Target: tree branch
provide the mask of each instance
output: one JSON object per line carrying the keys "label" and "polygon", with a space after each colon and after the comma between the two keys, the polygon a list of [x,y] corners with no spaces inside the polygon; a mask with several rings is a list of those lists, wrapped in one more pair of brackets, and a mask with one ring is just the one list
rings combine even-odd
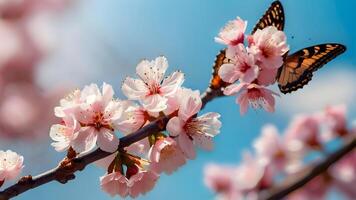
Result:
{"label": "tree branch", "polygon": [[[17,183],[7,188],[0,193],[0,200],[7,200],[27,191],[31,189],[35,188],[52,181],[57,181],[64,184],[71,180],[75,178],[74,172],[82,170],[91,163],[110,155],[111,153],[100,150],[102,149],[97,149],[93,151],[84,155],[80,155],[77,157],[71,159],[67,157],[55,168],[41,174],[33,177],[29,176],[22,177]],[[166,125],[171,117],[167,117],[161,117],[152,122],[135,132],[124,137],[120,138],[120,143],[118,148],[121,149],[130,145],[145,138],[151,134],[156,132],[165,130]],[[210,101],[217,97],[223,96],[221,90],[213,90],[209,89],[201,96],[202,102],[202,108]]]}
{"label": "tree branch", "polygon": [[356,146],[356,138],[354,137],[351,141],[341,148],[328,156],[327,158],[313,167],[310,171],[303,176],[297,179],[297,180],[290,184],[272,189],[266,192],[270,194],[266,198],[262,198],[262,199],[271,200],[276,200],[281,199],[285,197],[289,194],[298,189],[302,187],[310,181],[319,175],[327,171],[328,168],[333,164],[339,160],[344,156],[352,151]]}

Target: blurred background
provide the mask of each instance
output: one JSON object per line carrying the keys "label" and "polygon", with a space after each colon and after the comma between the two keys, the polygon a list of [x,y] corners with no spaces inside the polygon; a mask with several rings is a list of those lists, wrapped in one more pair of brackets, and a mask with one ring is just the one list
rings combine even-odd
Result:
{"label": "blurred background", "polygon": [[[99,84],[106,82],[113,85],[119,97],[124,97],[120,91],[121,82],[126,75],[134,75],[136,64],[143,58],[151,59],[164,54],[170,62],[169,72],[180,68],[186,75],[184,86],[204,91],[210,79],[211,67],[218,51],[223,47],[213,41],[219,30],[227,21],[239,16],[249,22],[248,30],[250,31],[272,1],[268,0],[226,0],[222,1],[202,0],[182,0],[176,1],[154,0],[149,1],[129,0],[0,0],[0,150],[11,149],[25,156],[25,166],[24,174],[35,174],[55,166],[65,154],[56,153],[51,146],[48,131],[51,124],[56,122],[53,113],[53,107],[67,92],[93,82]],[[214,111],[221,113],[223,126],[220,134],[216,139],[215,151],[209,152],[200,151],[196,160],[190,162],[171,176],[162,176],[154,190],[140,199],[213,199],[214,195],[203,184],[203,168],[205,164],[212,162],[231,164],[239,162],[242,151],[251,147],[251,143],[260,132],[260,127],[267,123],[273,123],[283,130],[294,114],[304,112],[309,113],[323,108],[328,105],[344,103],[348,106],[348,119],[356,119],[356,42],[355,11],[356,2],[344,0],[283,0],[286,16],[286,33],[292,51],[315,44],[333,42],[345,44],[348,48],[347,52],[317,72],[311,82],[303,89],[277,99],[276,112],[271,114],[258,110],[250,110],[246,116],[240,116],[238,107],[234,102],[234,98],[221,98],[209,104],[203,112]],[[99,177],[106,172],[93,166],[88,166],[86,170],[77,174],[77,178],[65,185],[51,183],[26,193],[15,199],[91,199],[112,199],[99,189]],[[328,199],[343,199],[337,193],[331,192]]]}

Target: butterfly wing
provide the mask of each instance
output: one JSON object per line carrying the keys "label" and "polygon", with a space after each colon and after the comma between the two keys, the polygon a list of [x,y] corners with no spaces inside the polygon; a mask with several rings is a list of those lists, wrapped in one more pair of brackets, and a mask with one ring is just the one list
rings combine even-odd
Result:
{"label": "butterfly wing", "polygon": [[229,83],[224,82],[220,77],[218,74],[218,72],[221,66],[224,64],[229,62],[229,60],[230,59],[226,58],[225,51],[227,50],[221,50],[219,54],[216,57],[213,68],[212,77],[211,81],[210,82],[210,88],[214,90],[225,87],[229,85]]}
{"label": "butterfly wing", "polygon": [[279,70],[277,77],[278,85],[281,92],[285,94],[290,92],[295,91],[301,88],[309,82],[312,78],[314,72],[333,59],[344,52],[346,49],[345,45],[331,43],[329,44],[322,44],[309,47],[305,48],[294,53],[286,57],[284,64]]}
{"label": "butterfly wing", "polygon": [[[258,29],[262,29],[268,26],[274,26],[279,30],[283,30],[284,26],[284,18],[285,20],[284,14],[283,7],[280,1],[274,1],[262,17],[255,26],[252,32],[252,34]],[[222,65],[229,62],[229,59],[226,58],[225,51],[227,50],[223,50],[219,52],[219,53],[216,57],[216,59],[214,63],[213,70],[212,78],[210,84],[210,88],[213,89],[217,89],[225,87],[229,85],[230,84],[225,82],[219,77],[218,72],[221,66]]]}
{"label": "butterfly wing", "polygon": [[282,5],[280,1],[274,1],[271,5],[267,10],[263,16],[259,20],[253,29],[252,34],[256,32],[259,29],[264,29],[265,27],[272,26],[276,27],[279,30],[283,31],[285,23],[285,19],[284,10]]}

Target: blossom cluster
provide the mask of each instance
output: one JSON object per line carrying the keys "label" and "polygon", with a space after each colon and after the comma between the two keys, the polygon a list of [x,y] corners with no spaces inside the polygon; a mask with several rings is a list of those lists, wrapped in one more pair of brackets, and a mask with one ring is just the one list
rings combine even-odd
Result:
{"label": "blossom cluster", "polygon": [[[275,103],[274,95],[279,95],[266,87],[275,83],[278,70],[283,64],[283,57],[289,50],[286,40],[286,36],[284,32],[279,30],[273,26],[268,26],[263,29],[259,29],[251,35],[245,35],[247,22],[238,17],[237,19],[228,22],[215,39],[219,43],[226,45],[225,55],[229,62],[221,66],[218,73],[223,81],[230,84],[224,90],[224,95],[233,95],[238,94],[236,101],[240,106],[240,110],[241,114],[246,114],[249,104],[255,109],[261,107],[269,112],[273,112]],[[247,41],[247,46],[244,45],[245,37]]]}
{"label": "blossom cluster", "polygon": [[[346,117],[346,107],[342,105],[338,106],[328,107],[325,111],[309,115],[298,115],[290,124],[283,135],[279,134],[277,128],[272,125],[266,125],[262,130],[261,136],[254,141],[254,154],[250,152],[245,152],[242,163],[237,166],[228,166],[213,164],[206,166],[205,171],[205,184],[212,190],[218,193],[219,199],[248,199],[252,200],[257,199],[261,193],[281,183],[283,178],[297,178],[302,175],[312,164],[320,159],[323,155],[327,153],[328,146],[334,143],[338,140],[342,142],[354,138],[356,134],[356,128],[348,129]],[[305,186],[291,194],[287,199],[325,199],[329,189],[336,188],[351,199],[355,198],[356,194],[353,188],[356,181],[356,152],[352,151],[338,162],[333,165],[328,171],[314,179]]]}
{"label": "blossom cluster", "polygon": [[38,64],[55,46],[53,19],[70,4],[73,0],[0,0],[0,35],[1,39],[0,54],[0,135],[10,139],[27,138],[33,139],[36,136],[46,136],[42,133],[48,133],[49,124],[53,123],[53,118],[50,112],[58,99],[64,92],[58,89],[49,91],[43,91],[43,88],[39,86],[36,76],[38,68]]}
{"label": "blossom cluster", "polygon": [[10,150],[6,150],[8,151],[0,151],[0,188],[4,183],[6,181],[13,180],[21,173],[23,166],[23,162],[24,158],[16,153]]}
{"label": "blossom cluster", "polygon": [[[202,102],[199,92],[182,87],[184,80],[184,74],[177,70],[165,78],[165,73],[168,67],[168,62],[165,57],[161,56],[153,60],[143,60],[137,66],[136,71],[138,78],[127,77],[123,82],[122,91],[128,99],[124,100],[116,99],[112,85],[104,83],[100,89],[96,84],[85,86],[83,90],[75,90],[68,96],[60,101],[60,105],[55,108],[55,115],[61,119],[61,123],[51,126],[50,137],[55,141],[51,144],[58,151],[64,151],[71,148],[78,153],[87,152],[97,147],[104,151],[112,152],[111,156],[98,161],[98,165],[106,168],[107,174],[100,178],[102,189],[113,196],[118,195],[136,197],[147,192],[153,188],[161,173],[170,174],[186,163],[187,160],[195,158],[195,146],[209,150],[213,147],[212,138],[218,134],[221,124],[218,113],[207,113],[200,116],[198,114],[202,106]],[[160,117],[170,117],[165,131],[154,133],[143,139],[123,149],[118,149],[119,141],[117,134],[129,135]]]}

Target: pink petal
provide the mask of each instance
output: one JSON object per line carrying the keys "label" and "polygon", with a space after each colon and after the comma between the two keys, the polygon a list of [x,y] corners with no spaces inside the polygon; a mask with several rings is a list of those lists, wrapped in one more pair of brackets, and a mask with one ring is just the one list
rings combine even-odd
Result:
{"label": "pink petal", "polygon": [[180,134],[178,137],[178,143],[181,148],[182,151],[188,159],[195,159],[196,154],[193,142],[188,136],[187,134]]}
{"label": "pink petal", "polygon": [[170,135],[174,137],[184,133],[186,132],[183,129],[183,127],[185,123],[185,122],[181,120],[181,119],[177,117],[174,117],[170,119],[167,124],[166,128],[167,130],[170,134]]}
{"label": "pink petal", "polygon": [[223,64],[220,68],[218,74],[219,72],[219,76],[223,79],[222,80],[229,83],[233,83],[237,80],[239,79],[240,75],[236,68],[235,64],[229,63],[225,64]]}
{"label": "pink petal", "polygon": [[227,95],[233,95],[237,93],[246,88],[248,84],[246,83],[240,83],[238,84],[234,84],[230,85],[224,89],[224,94]]}
{"label": "pink petal", "polygon": [[118,149],[119,141],[112,131],[109,130],[104,128],[101,128],[100,132],[98,132],[97,142],[100,149],[107,152],[113,152],[117,150]]}
{"label": "pink petal", "polygon": [[151,95],[147,96],[141,100],[142,105],[147,111],[152,112],[159,112],[165,110],[167,107],[167,98],[160,96],[162,95],[156,94]]}
{"label": "pink petal", "polygon": [[182,102],[178,112],[178,116],[184,121],[188,120],[191,117],[200,111],[202,104],[200,97],[195,95],[193,95],[184,99],[184,101]]}
{"label": "pink petal", "polygon": [[184,74],[180,72],[175,72],[163,80],[163,82],[160,89],[160,93],[164,96],[173,95],[182,84],[183,84],[184,80]]}
{"label": "pink petal", "polygon": [[138,100],[146,96],[149,92],[149,90],[143,81],[138,79],[135,79],[128,77],[124,80],[124,82],[122,86],[122,92],[130,99],[134,100]]}

